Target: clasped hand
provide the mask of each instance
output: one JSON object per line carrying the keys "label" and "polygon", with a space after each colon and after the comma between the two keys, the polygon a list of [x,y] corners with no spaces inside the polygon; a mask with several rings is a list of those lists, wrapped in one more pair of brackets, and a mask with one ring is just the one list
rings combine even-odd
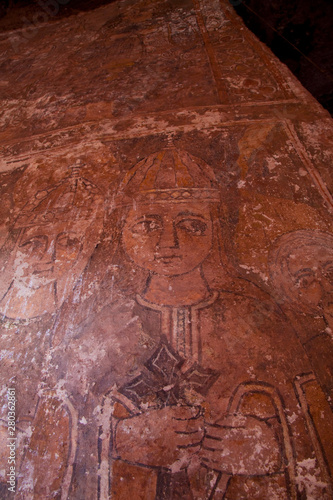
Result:
{"label": "clasped hand", "polygon": [[200,407],[179,406],[172,406],[161,409],[154,409],[119,421],[116,427],[115,438],[116,451],[118,458],[140,465],[168,468],[172,471],[188,467],[194,455],[205,467],[230,474],[259,475],[275,472],[280,468],[281,455],[274,431],[268,424],[256,418],[242,415],[225,417],[215,424],[210,424],[205,421]]}

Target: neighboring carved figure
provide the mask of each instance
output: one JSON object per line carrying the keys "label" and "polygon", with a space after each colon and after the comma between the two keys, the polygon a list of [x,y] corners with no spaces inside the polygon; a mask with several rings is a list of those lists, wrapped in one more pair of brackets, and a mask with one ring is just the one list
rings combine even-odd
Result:
{"label": "neighboring carved figure", "polygon": [[[6,265],[1,277],[0,322],[1,334],[0,338],[1,370],[0,382],[5,395],[7,387],[16,387],[16,421],[21,443],[25,443],[31,430],[30,426],[34,418],[45,361],[49,346],[49,336],[55,320],[56,314],[85,267],[99,239],[103,223],[103,196],[96,186],[80,175],[80,164],[73,166],[71,174],[54,187],[42,192],[37,192],[33,200],[25,206],[14,223],[10,236],[2,250],[2,254],[6,259]],[[5,421],[7,408],[3,405],[0,414],[0,424]],[[16,452],[21,460],[22,454],[21,449]]]}
{"label": "neighboring carved figure", "polygon": [[10,239],[16,236],[15,246],[10,255],[2,279],[0,305],[0,313],[9,318],[22,319],[34,318],[46,313],[54,313],[61,305],[72,289],[74,284],[82,272],[95,247],[102,229],[103,213],[103,203],[100,191],[89,181],[79,176],[79,167],[73,167],[71,175],[49,190],[36,193],[34,200],[26,205],[15,222]]}
{"label": "neighboring carved figure", "polygon": [[333,406],[333,235],[322,231],[299,230],[284,235],[277,239],[271,250],[269,260],[271,279],[279,300],[294,324],[300,339],[309,355],[315,371],[330,401]]}

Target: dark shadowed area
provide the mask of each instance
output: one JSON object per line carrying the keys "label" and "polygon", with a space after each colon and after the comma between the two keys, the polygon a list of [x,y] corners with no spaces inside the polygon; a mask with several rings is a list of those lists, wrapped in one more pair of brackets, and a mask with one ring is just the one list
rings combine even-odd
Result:
{"label": "dark shadowed area", "polygon": [[[311,94],[332,114],[333,110],[333,38],[331,34],[333,25],[333,2],[329,0],[297,0],[292,2],[285,0],[230,0],[236,11],[243,19],[247,27],[263,42],[270,47],[274,53],[294,74]],[[82,12],[92,10],[106,4],[112,3],[116,0],[64,0],[57,2],[53,0],[0,0],[0,31],[11,30],[38,23],[50,22]]]}

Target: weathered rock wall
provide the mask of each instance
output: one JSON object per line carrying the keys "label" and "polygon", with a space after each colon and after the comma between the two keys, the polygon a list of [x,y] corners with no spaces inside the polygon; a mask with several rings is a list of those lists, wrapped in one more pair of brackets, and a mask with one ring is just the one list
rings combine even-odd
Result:
{"label": "weathered rock wall", "polygon": [[[0,35],[2,113],[0,118],[1,172],[0,270],[1,354],[1,440],[16,439],[11,463],[5,445],[1,457],[2,498],[154,498],[158,499],[195,498],[332,498],[332,471],[333,281],[332,180],[330,175],[333,130],[331,118],[271,53],[242,24],[227,1],[189,0],[122,0],[92,11]],[[14,391],[16,428],[11,435],[7,426]]]}

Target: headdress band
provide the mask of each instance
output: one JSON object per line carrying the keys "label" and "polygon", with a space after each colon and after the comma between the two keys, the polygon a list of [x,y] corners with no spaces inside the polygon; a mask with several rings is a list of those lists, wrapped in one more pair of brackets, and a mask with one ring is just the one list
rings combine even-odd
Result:
{"label": "headdress band", "polygon": [[177,203],[189,201],[212,202],[220,202],[219,192],[217,189],[197,188],[192,188],[188,189],[184,188],[175,188],[173,189],[147,190],[137,192],[135,196],[131,197],[124,195],[117,196],[115,204],[116,207],[125,206],[132,206],[134,201],[138,203],[157,203],[172,202]]}

